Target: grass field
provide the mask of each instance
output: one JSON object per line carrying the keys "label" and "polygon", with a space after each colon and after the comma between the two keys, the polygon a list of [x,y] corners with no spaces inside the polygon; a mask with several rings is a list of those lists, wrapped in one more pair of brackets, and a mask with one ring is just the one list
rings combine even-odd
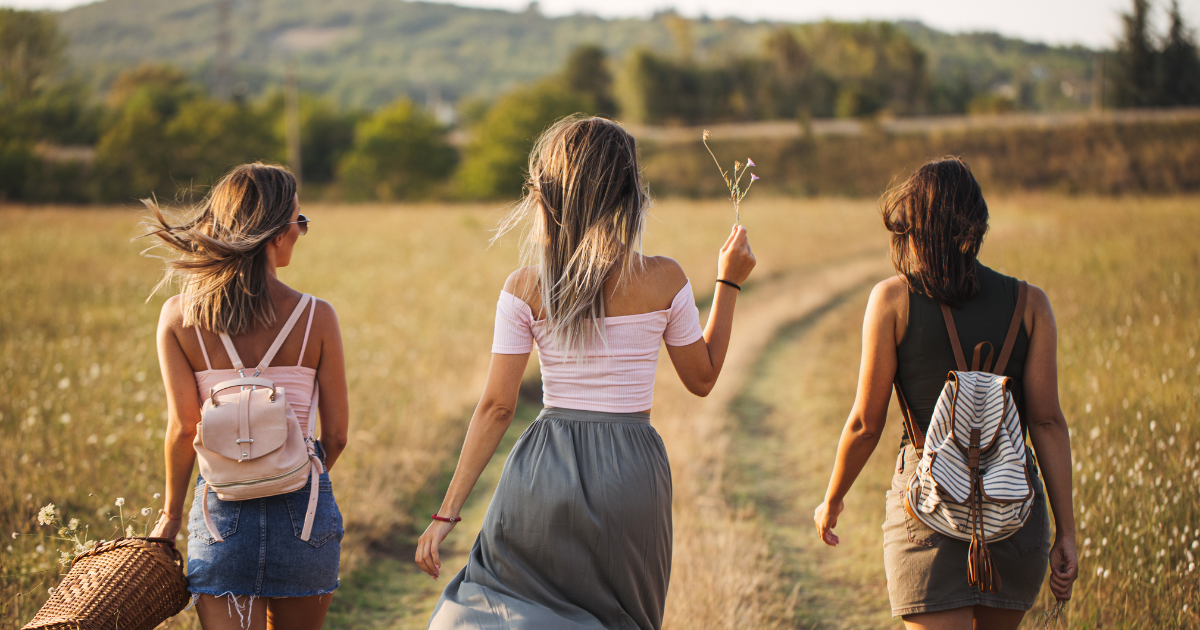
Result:
{"label": "grass field", "polygon": [[[661,369],[653,419],[669,450],[675,484],[675,559],[666,625],[671,628],[892,627],[878,548],[883,497],[899,433],[887,437],[848,501],[842,548],[826,550],[811,532],[811,512],[824,489],[836,439],[853,396],[862,309],[871,280],[886,273],[886,237],[870,201],[757,199],[743,211],[760,263],[740,305],[731,362],[714,396],[701,400],[684,393],[668,364]],[[1073,432],[1082,573],[1068,619],[1069,627],[1173,627],[1198,623],[1199,490],[1200,304],[1199,199],[1192,197],[1128,200],[1016,197],[992,200],[993,228],[981,256],[985,263],[1047,289],[1059,319],[1061,397]],[[415,575],[408,560],[412,543],[445,484],[484,375],[496,294],[516,262],[515,237],[488,250],[489,230],[500,209],[480,206],[325,207],[305,206],[314,222],[284,280],[335,304],[346,341],[352,411],[351,443],[332,476],[347,525],[342,578],[329,627],[422,627],[439,585]],[[116,497],[126,498],[125,516],[161,491],[164,411],[152,336],[162,296],[143,302],[159,271],[154,261],[138,257],[137,210],[0,209],[0,530],[21,534],[0,546],[0,629],[18,627],[32,615],[62,570],[56,562],[65,545],[37,523],[38,509],[49,502],[90,528],[90,538],[111,537]],[[730,214],[722,204],[666,201],[652,212],[646,250],[678,258],[692,279],[702,304],[710,295],[715,251],[729,230]],[[468,518],[452,544],[469,547],[474,532]],[[472,508],[481,520],[487,493],[477,491]],[[171,625],[191,626],[190,613]]]}

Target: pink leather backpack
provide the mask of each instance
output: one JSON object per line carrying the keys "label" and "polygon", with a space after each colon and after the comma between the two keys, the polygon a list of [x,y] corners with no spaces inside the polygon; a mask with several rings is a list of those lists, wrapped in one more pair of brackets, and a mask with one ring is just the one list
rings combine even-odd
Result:
{"label": "pink leather backpack", "polygon": [[[236,501],[268,497],[298,490],[311,478],[311,487],[301,539],[307,541],[310,536],[318,499],[319,477],[325,468],[315,451],[313,436],[319,393],[318,385],[314,382],[308,433],[303,435],[297,416],[287,401],[284,388],[261,376],[285,340],[312,297],[305,293],[251,377],[244,376],[245,368],[228,335],[221,332],[220,337],[239,377],[219,383],[208,391],[201,408],[201,419],[194,442],[205,486],[201,494],[206,498],[208,489],[212,487],[220,500]],[[215,541],[224,542],[210,516],[206,499],[201,509],[208,531]]]}

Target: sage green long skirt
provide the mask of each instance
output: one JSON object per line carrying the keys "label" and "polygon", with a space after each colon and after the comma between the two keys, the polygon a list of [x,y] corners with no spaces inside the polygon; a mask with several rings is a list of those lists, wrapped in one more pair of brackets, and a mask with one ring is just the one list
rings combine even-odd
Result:
{"label": "sage green long skirt", "polygon": [[448,584],[431,617],[429,628],[440,630],[449,628],[660,629],[672,562],[671,474],[663,443],[645,413],[617,414],[547,407],[518,440],[510,454],[466,566]]}

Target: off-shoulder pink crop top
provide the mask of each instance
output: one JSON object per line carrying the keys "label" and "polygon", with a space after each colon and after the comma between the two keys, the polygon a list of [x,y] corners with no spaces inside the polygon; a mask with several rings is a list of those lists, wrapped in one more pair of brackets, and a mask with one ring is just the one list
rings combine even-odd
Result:
{"label": "off-shoulder pink crop top", "polygon": [[656,369],[661,341],[673,346],[688,345],[703,338],[690,281],[675,296],[669,309],[640,314],[608,317],[604,320],[606,343],[596,341],[583,360],[568,357],[551,336],[544,320],[534,320],[530,306],[509,292],[502,291],[498,301],[492,352],[496,354],[525,354],[538,347],[543,387],[544,406],[615,413],[637,412],[651,409]]}

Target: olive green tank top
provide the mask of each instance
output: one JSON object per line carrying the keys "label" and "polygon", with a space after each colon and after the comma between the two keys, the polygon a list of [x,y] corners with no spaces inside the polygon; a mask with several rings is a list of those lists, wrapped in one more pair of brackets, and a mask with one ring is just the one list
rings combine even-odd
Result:
{"label": "olive green tank top", "polygon": [[[927,432],[937,402],[949,372],[958,369],[940,305],[936,300],[910,290],[908,323],[903,338],[897,348],[898,365],[897,377],[912,414],[912,420],[922,432]],[[1019,281],[979,264],[977,272],[980,286],[978,294],[952,310],[961,346],[969,363],[976,344],[989,340],[998,356],[1007,335],[1018,299]],[[1004,375],[1013,378],[1012,392],[1024,426],[1025,408],[1023,393],[1023,375],[1029,344],[1029,336],[1022,321]],[[906,429],[900,448],[910,443]]]}

